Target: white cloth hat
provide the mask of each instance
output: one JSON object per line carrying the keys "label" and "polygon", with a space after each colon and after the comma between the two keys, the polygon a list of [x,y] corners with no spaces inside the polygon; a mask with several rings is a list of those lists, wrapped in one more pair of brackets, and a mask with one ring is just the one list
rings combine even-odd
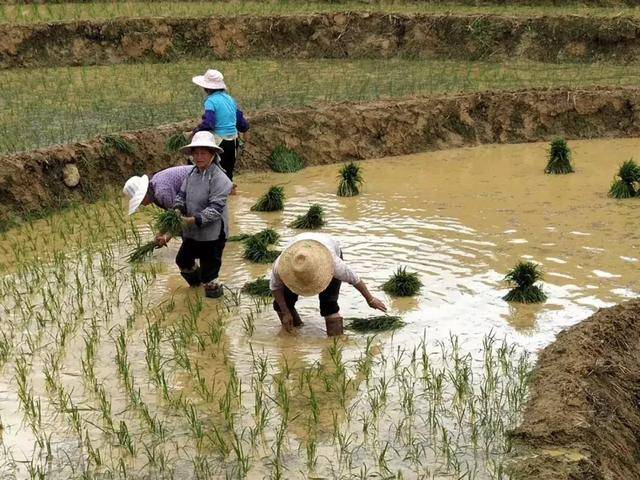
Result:
{"label": "white cloth hat", "polygon": [[220,71],[213,69],[208,69],[204,75],[199,75],[192,78],[193,83],[199,86],[204,88],[213,90],[220,89],[227,89],[222,73]]}
{"label": "white cloth hat", "polygon": [[193,147],[204,147],[213,149],[219,152],[225,152],[218,144],[222,141],[221,137],[217,137],[212,133],[208,131],[201,131],[195,133],[192,138],[191,143],[180,148],[180,152],[190,155]]}
{"label": "white cloth hat", "polygon": [[293,292],[302,296],[310,296],[318,294],[326,289],[334,276],[333,258],[331,252],[321,243],[315,240],[305,239],[293,243],[283,251],[278,260],[277,273],[284,284]]}
{"label": "white cloth hat", "polygon": [[123,188],[123,194],[129,198],[129,205],[128,214],[131,215],[138,209],[147,193],[149,183],[149,179],[147,175],[140,176],[134,176],[128,179]]}

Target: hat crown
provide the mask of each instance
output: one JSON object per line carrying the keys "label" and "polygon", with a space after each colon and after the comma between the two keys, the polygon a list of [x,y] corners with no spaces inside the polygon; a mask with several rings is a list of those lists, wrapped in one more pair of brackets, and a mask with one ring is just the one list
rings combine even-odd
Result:
{"label": "hat crown", "polygon": [[214,69],[210,69],[206,71],[204,76],[207,81],[222,81],[224,78],[223,74],[219,71]]}
{"label": "hat crown", "polygon": [[129,178],[125,184],[123,188],[123,193],[129,198],[133,197],[143,188],[144,180],[139,176],[134,176]]}
{"label": "hat crown", "polygon": [[332,254],[324,245],[314,240],[301,240],[292,244],[281,254],[277,270],[280,277],[286,286],[297,294],[305,296],[316,294],[324,290],[330,282],[333,275],[333,265]]}
{"label": "hat crown", "polygon": [[213,133],[209,131],[199,131],[194,134],[192,138],[192,143],[200,143],[200,142],[213,144],[213,146],[217,146],[217,142]]}

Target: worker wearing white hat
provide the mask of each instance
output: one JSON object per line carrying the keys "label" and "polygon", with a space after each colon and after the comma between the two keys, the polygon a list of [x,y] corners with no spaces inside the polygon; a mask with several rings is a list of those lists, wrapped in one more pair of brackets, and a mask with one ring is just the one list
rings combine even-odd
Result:
{"label": "worker wearing white hat", "polygon": [[335,238],[323,233],[309,232],[295,236],[274,263],[270,281],[270,285],[274,298],[274,309],[278,314],[282,324],[287,331],[292,331],[292,327],[302,326],[302,322],[295,308],[299,296],[309,296],[318,295],[320,304],[320,313],[325,319],[327,334],[330,336],[343,334],[343,322],[338,301],[341,283],[345,282],[354,286],[361,294],[371,308],[386,311],[386,307],[383,302],[372,295],[366,285],[342,258],[342,251],[339,243]]}

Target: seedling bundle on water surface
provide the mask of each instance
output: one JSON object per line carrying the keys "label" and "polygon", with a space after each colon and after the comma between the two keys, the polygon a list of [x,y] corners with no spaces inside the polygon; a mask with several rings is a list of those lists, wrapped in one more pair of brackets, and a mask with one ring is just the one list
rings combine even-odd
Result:
{"label": "seedling bundle on water surface", "polygon": [[263,277],[260,277],[255,280],[251,282],[248,282],[242,287],[242,291],[251,295],[263,297],[271,297],[272,295],[271,290],[269,284],[269,280]]}
{"label": "seedling bundle on water surface", "polygon": [[337,195],[343,197],[349,197],[358,195],[360,192],[360,188],[363,183],[363,179],[360,166],[352,162],[351,162],[341,167],[339,175],[340,180],[338,188]]}
{"label": "seedling bundle on water surface", "polygon": [[283,186],[272,186],[251,208],[252,211],[259,211],[263,212],[276,211],[280,211],[284,209],[284,200],[285,196]]}
{"label": "seedling bundle on water surface", "polygon": [[268,248],[269,243],[263,238],[256,236],[252,236],[244,241],[245,249],[243,255],[245,259],[249,260],[255,263],[262,263],[260,264],[272,263],[278,256],[281,252],[270,250]]}
{"label": "seedling bundle on water surface", "polygon": [[275,230],[271,229],[265,229],[255,234],[240,234],[229,237],[228,241],[233,242],[241,241],[245,241],[252,237],[256,237],[260,239],[265,241],[268,245],[275,244],[279,240],[280,236]]}
{"label": "seedling bundle on water surface", "polygon": [[608,194],[610,197],[618,199],[630,198],[638,195],[639,193],[636,185],[640,182],[640,166],[632,159],[631,159],[624,162],[620,167],[617,176],[612,183]]}
{"label": "seedling bundle on water surface", "polygon": [[555,174],[566,174],[574,172],[571,162],[571,151],[564,139],[559,138],[552,141],[550,146],[548,162],[544,173]]}
{"label": "seedling bundle on water surface", "polygon": [[405,325],[400,316],[384,315],[378,316],[360,318],[352,317],[345,319],[347,322],[346,328],[360,332],[379,332],[397,329]]}
{"label": "seedling bundle on water surface", "polygon": [[313,204],[309,209],[305,215],[299,216],[289,225],[293,228],[300,229],[319,229],[325,225],[324,212],[323,208],[317,204]]}
{"label": "seedling bundle on water surface", "polygon": [[417,273],[415,272],[407,272],[406,267],[398,267],[397,271],[393,274],[389,280],[382,285],[383,290],[387,293],[394,296],[403,297],[412,296],[417,294],[422,286],[422,284]]}
{"label": "seedling bundle on water surface", "polygon": [[508,302],[531,303],[538,303],[543,302],[548,298],[542,290],[540,286],[535,284],[537,281],[542,280],[542,273],[534,262],[519,262],[514,268],[507,273],[504,280],[515,286],[502,298]]}
{"label": "seedling bundle on water surface", "polygon": [[299,154],[281,145],[278,145],[269,157],[268,163],[273,171],[281,173],[290,173],[298,171],[304,168],[304,161]]}

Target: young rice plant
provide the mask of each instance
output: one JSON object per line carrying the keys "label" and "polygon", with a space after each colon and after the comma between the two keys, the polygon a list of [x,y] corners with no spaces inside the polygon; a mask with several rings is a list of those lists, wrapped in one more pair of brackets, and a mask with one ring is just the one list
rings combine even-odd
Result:
{"label": "young rice plant", "polygon": [[624,162],[620,167],[616,179],[615,177],[610,187],[608,195],[613,198],[619,199],[630,198],[638,195],[637,185],[640,180],[640,166],[632,159],[631,159]]}
{"label": "young rice plant", "polygon": [[393,296],[404,297],[416,295],[420,290],[423,285],[419,277],[417,272],[407,272],[406,267],[398,267],[397,271],[382,286],[383,290],[387,293]]}
{"label": "young rice plant", "polygon": [[323,208],[317,204],[312,204],[309,209],[305,215],[299,216],[289,225],[293,228],[300,229],[318,229],[322,227],[326,224]]}
{"label": "young rice plant", "polygon": [[530,303],[538,303],[543,302],[548,298],[539,285],[534,285],[537,281],[542,280],[542,273],[534,262],[524,262],[520,261],[514,268],[509,271],[505,277],[505,281],[514,286],[502,299],[509,302]]}
{"label": "young rice plant", "polygon": [[252,211],[266,212],[275,211],[280,211],[284,209],[284,202],[285,196],[283,186],[272,186],[251,208]]}
{"label": "young rice plant", "polygon": [[337,195],[343,197],[349,197],[358,195],[360,192],[360,188],[363,183],[363,179],[360,165],[350,162],[342,167],[340,170],[339,175],[340,182],[338,188]]}
{"label": "young rice plant", "polygon": [[279,144],[270,155],[268,163],[271,169],[276,172],[283,173],[290,173],[298,171],[304,168],[304,161],[300,155],[294,151],[287,148]]}
{"label": "young rice plant", "polygon": [[551,142],[548,161],[547,165],[545,169],[545,173],[554,174],[566,174],[574,172],[571,162],[571,151],[565,140],[561,138],[557,138]]}

